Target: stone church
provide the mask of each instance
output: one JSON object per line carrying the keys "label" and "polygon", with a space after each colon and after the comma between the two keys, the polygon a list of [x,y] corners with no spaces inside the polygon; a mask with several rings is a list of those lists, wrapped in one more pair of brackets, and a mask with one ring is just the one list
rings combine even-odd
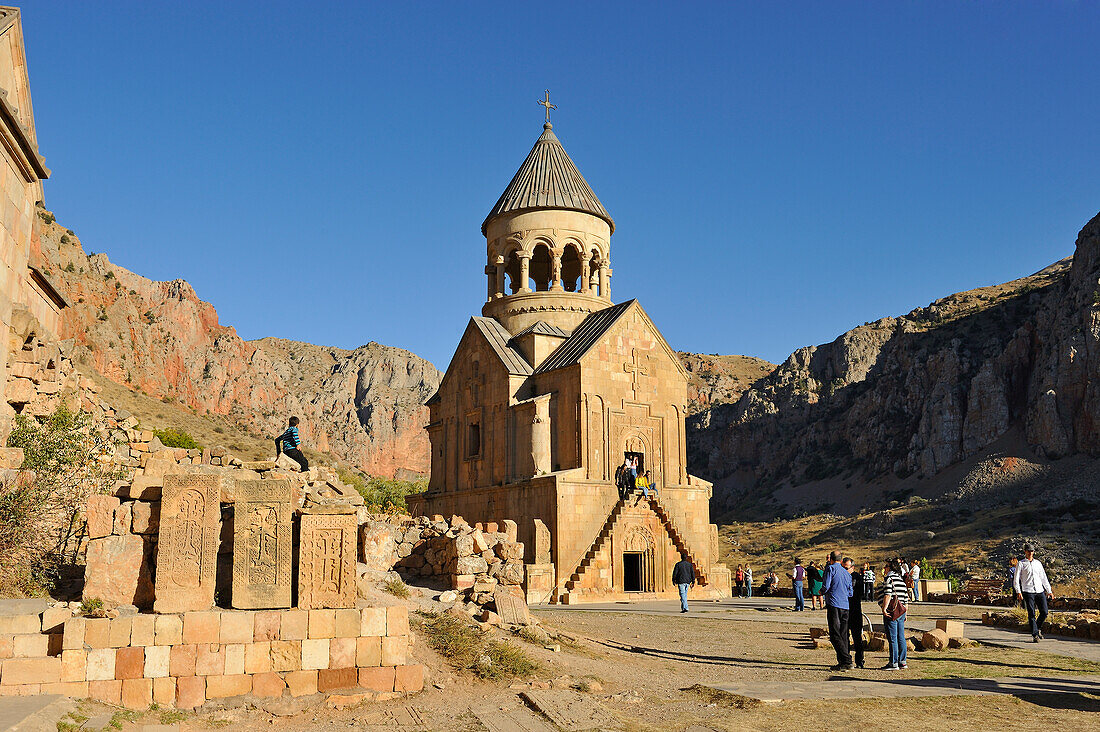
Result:
{"label": "stone church", "polygon": [[[567,154],[547,121],[539,139],[481,226],[487,242],[487,297],[480,317],[471,317],[438,391],[430,400],[431,475],[428,490],[409,499],[413,512],[461,515],[471,522],[516,521],[525,550],[529,601],[572,602],[674,596],[671,573],[682,551],[688,555],[702,584],[695,591],[700,598],[729,596],[730,571],[718,562],[716,526],[708,522],[711,484],[686,473],[684,416],[688,373],[637,300],[611,302],[611,238],[616,224]],[[639,491],[622,499],[614,483],[615,468],[627,457],[638,457],[641,469],[650,470],[659,497],[646,500]]]}

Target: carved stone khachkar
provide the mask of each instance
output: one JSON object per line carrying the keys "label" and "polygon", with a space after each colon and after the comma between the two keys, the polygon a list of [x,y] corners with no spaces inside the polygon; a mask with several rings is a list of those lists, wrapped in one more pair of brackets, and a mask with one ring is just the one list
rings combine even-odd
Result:
{"label": "carved stone khachkar", "polygon": [[154,609],[158,614],[210,609],[214,600],[217,554],[220,518],[220,500],[223,478],[213,475],[165,475],[160,518]]}
{"label": "carved stone khachkar", "polygon": [[288,481],[272,480],[238,482],[235,493],[232,596],[232,606],[241,609],[285,608],[292,606],[292,488]]}
{"label": "carved stone khachkar", "polygon": [[357,520],[354,513],[304,513],[301,518],[299,554],[298,607],[302,609],[355,607],[357,592],[355,578]]}

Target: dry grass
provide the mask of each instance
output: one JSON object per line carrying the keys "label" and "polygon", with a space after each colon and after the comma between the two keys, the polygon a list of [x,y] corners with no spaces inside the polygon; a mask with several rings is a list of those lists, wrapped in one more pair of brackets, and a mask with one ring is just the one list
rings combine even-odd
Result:
{"label": "dry grass", "polygon": [[449,613],[420,613],[414,619],[415,628],[425,637],[427,643],[456,669],[469,670],[485,679],[528,677],[539,669],[539,664],[530,658],[523,649],[513,643],[492,639],[491,634],[473,625],[467,620]]}
{"label": "dry grass", "polygon": [[401,599],[407,599],[410,595],[410,590],[400,579],[390,577],[383,584],[383,590],[392,595]]}

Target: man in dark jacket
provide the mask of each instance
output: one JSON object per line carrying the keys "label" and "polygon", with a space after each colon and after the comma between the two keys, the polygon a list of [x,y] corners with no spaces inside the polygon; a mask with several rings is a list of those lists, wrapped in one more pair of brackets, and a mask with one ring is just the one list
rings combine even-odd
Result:
{"label": "man in dark jacket", "polygon": [[848,628],[851,638],[850,650],[854,652],[855,665],[861,670],[864,666],[863,619],[862,608],[862,602],[866,599],[870,601],[871,597],[865,597],[865,584],[862,580],[862,573],[854,565],[853,560],[849,557],[845,557],[843,561],[844,568],[850,572],[852,577],[853,594],[849,601],[849,609]]}
{"label": "man in dark jacket", "polygon": [[683,553],[679,562],[674,566],[672,576],[672,581],[678,587],[681,604],[681,613],[688,613],[687,597],[688,589],[695,584],[695,576],[693,567],[686,553]]}

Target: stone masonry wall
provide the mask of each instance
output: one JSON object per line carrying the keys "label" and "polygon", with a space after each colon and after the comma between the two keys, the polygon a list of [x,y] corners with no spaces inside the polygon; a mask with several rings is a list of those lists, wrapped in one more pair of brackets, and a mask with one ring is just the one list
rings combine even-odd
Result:
{"label": "stone masonry wall", "polygon": [[54,694],[93,699],[138,710],[156,704],[163,708],[195,709],[210,701],[241,697],[257,699],[297,698],[341,692],[356,701],[421,691],[424,681],[424,666],[409,663],[410,634],[407,608],[402,606],[331,610],[211,611],[165,614],[121,615],[113,618],[75,617],[71,607],[61,603],[40,613],[0,616],[0,696]]}

